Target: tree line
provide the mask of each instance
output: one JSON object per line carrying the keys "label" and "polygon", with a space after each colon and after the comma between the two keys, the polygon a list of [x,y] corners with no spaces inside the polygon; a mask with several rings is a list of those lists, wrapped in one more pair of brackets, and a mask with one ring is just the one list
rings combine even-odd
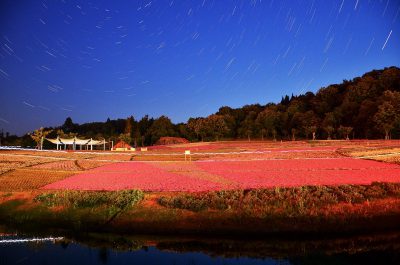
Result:
{"label": "tree line", "polygon": [[[125,119],[120,119],[80,124],[75,124],[69,116],[63,125],[56,128],[44,128],[51,131],[47,137],[56,137],[61,134],[65,137],[78,135],[82,137],[117,141],[121,139],[135,146],[145,146],[152,145],[162,136],[173,136],[185,138],[191,141],[209,141],[225,139],[295,140],[300,139],[383,139],[400,138],[400,69],[396,67],[390,67],[382,70],[374,70],[351,80],[345,80],[340,84],[335,84],[319,89],[316,93],[310,92],[295,96],[284,96],[279,103],[258,104],[246,105],[240,108],[222,107],[215,113],[206,117],[191,118],[185,123],[173,124],[168,117],[164,116],[153,118],[147,115],[137,120],[132,116]],[[27,135],[20,137],[0,135],[3,140],[3,144],[13,142],[23,146],[32,145],[32,138]]]}

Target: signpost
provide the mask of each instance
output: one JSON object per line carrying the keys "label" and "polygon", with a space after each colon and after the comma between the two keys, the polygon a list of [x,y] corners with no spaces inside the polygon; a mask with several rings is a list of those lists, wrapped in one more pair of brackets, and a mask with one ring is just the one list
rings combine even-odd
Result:
{"label": "signpost", "polygon": [[185,150],[184,154],[185,156],[185,161],[187,161],[187,156],[189,156],[189,161],[191,161],[191,154],[190,150]]}

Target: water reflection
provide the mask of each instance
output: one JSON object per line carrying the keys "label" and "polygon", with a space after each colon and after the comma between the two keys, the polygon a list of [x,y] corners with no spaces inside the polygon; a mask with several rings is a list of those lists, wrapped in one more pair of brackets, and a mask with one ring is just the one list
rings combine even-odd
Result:
{"label": "water reflection", "polygon": [[[400,234],[390,234],[331,240],[304,240],[300,241],[294,240],[234,240],[187,238],[133,237],[126,237],[107,235],[89,234],[91,235],[68,236],[67,239],[51,241],[41,241],[0,244],[0,265],[7,264],[109,264],[221,264],[339,264],[400,264]],[[12,235],[0,235],[0,243],[3,238],[20,239],[20,236]]]}
{"label": "water reflection", "polygon": [[43,243],[40,247],[36,246],[32,247],[30,244],[24,245],[8,245],[0,247],[0,264],[96,264],[186,264],[273,264],[290,264],[288,262],[269,259],[233,258],[212,257],[202,253],[193,252],[183,253],[179,253],[167,251],[161,251],[154,247],[150,247],[145,250],[127,251],[121,252],[105,248],[95,249],[75,243],[70,243],[66,249],[58,244]]}

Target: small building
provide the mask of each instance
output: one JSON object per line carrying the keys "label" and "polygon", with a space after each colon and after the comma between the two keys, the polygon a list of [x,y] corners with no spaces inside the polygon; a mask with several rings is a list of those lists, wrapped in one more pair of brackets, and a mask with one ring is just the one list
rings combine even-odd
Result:
{"label": "small building", "polygon": [[128,144],[124,141],[120,140],[118,143],[113,146],[112,151],[135,151],[135,148],[134,148]]}

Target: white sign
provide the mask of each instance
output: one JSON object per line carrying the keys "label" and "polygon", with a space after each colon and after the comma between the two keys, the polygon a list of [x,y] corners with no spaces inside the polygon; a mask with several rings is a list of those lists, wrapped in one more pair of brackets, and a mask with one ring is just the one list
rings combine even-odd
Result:
{"label": "white sign", "polygon": [[185,155],[190,155],[190,150],[185,150]]}

